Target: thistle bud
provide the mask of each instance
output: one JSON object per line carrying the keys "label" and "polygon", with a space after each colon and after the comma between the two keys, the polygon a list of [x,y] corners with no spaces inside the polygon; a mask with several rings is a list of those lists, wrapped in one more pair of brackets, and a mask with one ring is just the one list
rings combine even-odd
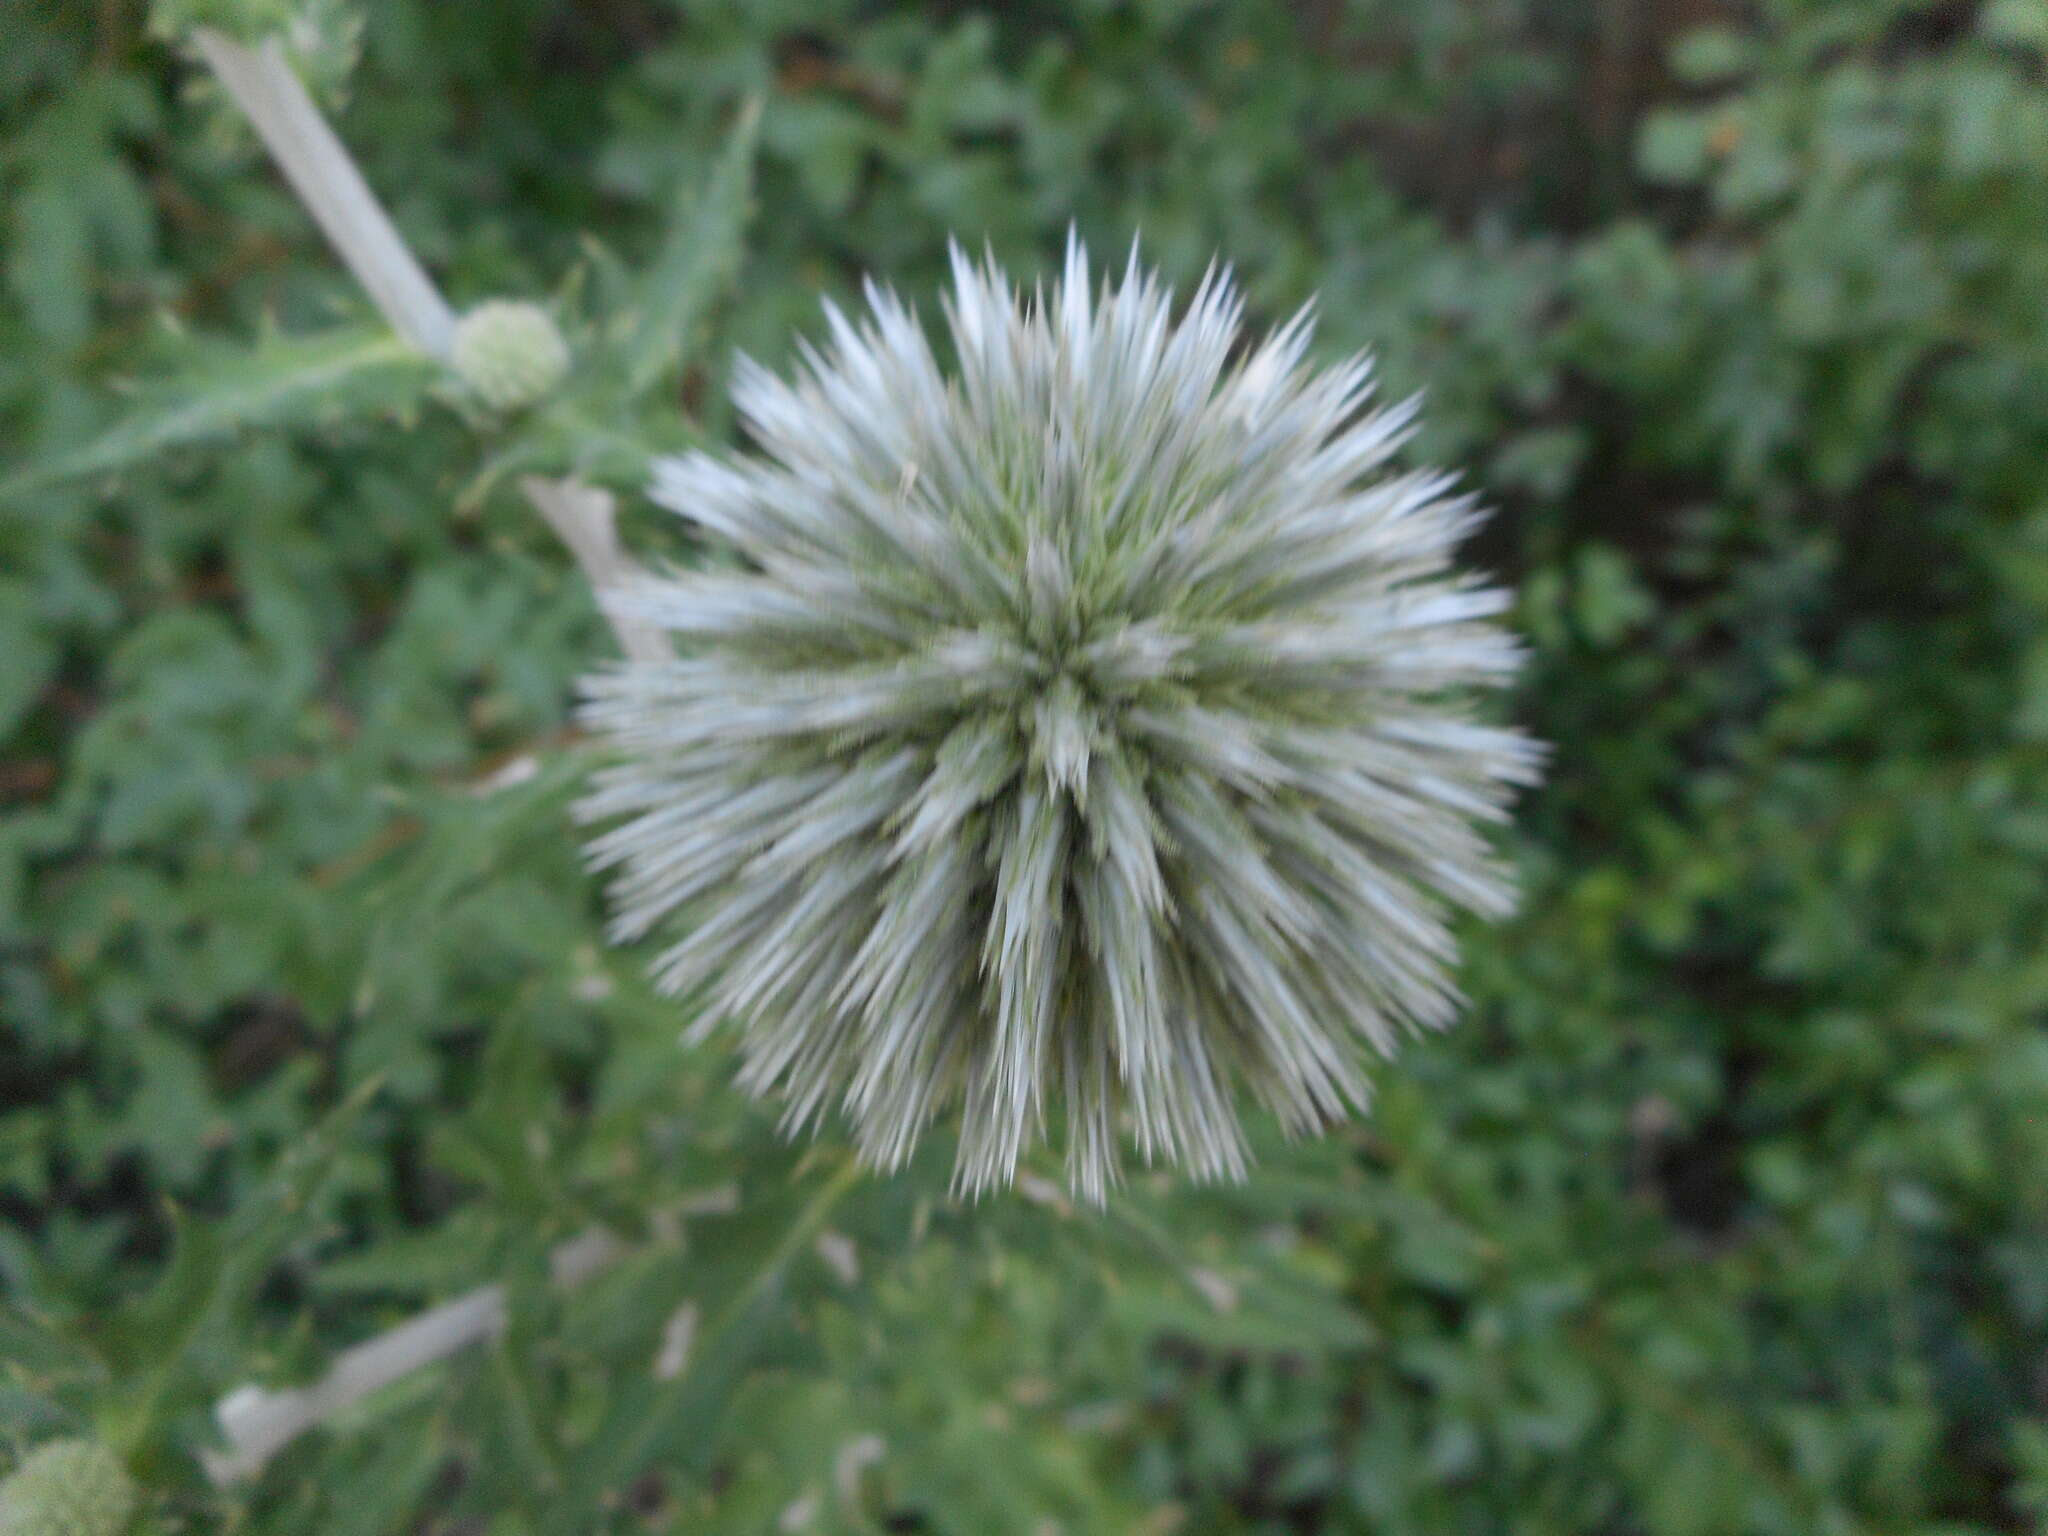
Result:
{"label": "thistle bud", "polygon": [[1388,467],[1413,422],[1413,404],[1373,409],[1368,362],[1312,366],[1306,313],[1251,347],[1227,276],[1206,280],[1176,324],[1167,292],[1136,263],[1093,295],[1083,253],[1071,244],[1063,281],[1038,300],[955,252],[949,373],[907,308],[871,285],[865,324],[827,309],[832,339],[791,383],[743,362],[734,399],[759,451],[664,461],[653,494],[733,559],[650,581],[620,606],[676,635],[680,656],[624,665],[588,681],[584,719],[616,752],[585,804],[597,864],[616,870],[614,938],[657,936],[656,983],[702,1000],[701,1029],[738,1021],[746,1088],[781,1099],[792,1131],[837,1107],[872,1165],[898,1166],[935,1116],[958,1112],[957,1183],[972,1191],[1008,1181],[1046,1125],[1063,1126],[1070,1182],[1094,1199],[1116,1178],[1123,1141],[1202,1176],[1239,1175],[1247,1159],[1238,1088],[1296,1131],[1313,1130],[1366,1103],[1369,1059],[1454,1016],[1452,909],[1505,913],[1512,884],[1479,830],[1537,770],[1535,744],[1469,714],[1470,694],[1511,678],[1520,649],[1497,621],[1509,597],[1454,569],[1454,549],[1476,517],[1447,474]]}
{"label": "thistle bud", "polygon": [[198,28],[211,28],[243,44],[255,44],[286,29],[297,8],[296,0],[152,0],[149,11],[149,25],[156,34],[175,40]]}
{"label": "thistle bud", "polygon": [[552,318],[537,304],[493,299],[475,306],[459,319],[454,333],[452,364],[457,375],[485,405],[496,411],[514,411],[530,406],[550,393],[567,373],[571,359],[568,348]]}
{"label": "thistle bud", "polygon": [[73,1439],[48,1443],[30,1454],[0,1486],[0,1536],[116,1536],[127,1527],[137,1501],[134,1484],[114,1454],[96,1441]]}
{"label": "thistle bud", "polygon": [[150,10],[150,30],[177,44],[201,28],[212,29],[245,46],[258,46],[275,37],[288,63],[318,102],[334,109],[346,98],[348,82],[361,56],[363,19],[350,0],[153,0]]}

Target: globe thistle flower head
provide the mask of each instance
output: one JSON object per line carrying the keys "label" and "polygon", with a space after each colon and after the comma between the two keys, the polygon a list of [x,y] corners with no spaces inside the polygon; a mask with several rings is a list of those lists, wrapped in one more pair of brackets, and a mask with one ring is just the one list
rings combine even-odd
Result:
{"label": "globe thistle flower head", "polygon": [[1098,1200],[1117,1174],[1122,1140],[1204,1177],[1240,1175],[1247,1159],[1239,1087],[1296,1132],[1315,1130],[1367,1101],[1366,1059],[1453,1015],[1451,909],[1502,914],[1512,894],[1480,831],[1537,765],[1530,741],[1469,716],[1464,696],[1512,675],[1519,650],[1494,620],[1507,596],[1453,569],[1453,549],[1476,515],[1445,474],[1389,467],[1416,408],[1371,409],[1368,362],[1314,367],[1306,311],[1256,346],[1243,342],[1241,300],[1213,270],[1176,322],[1164,288],[1132,258],[1120,281],[1091,290],[1084,252],[1071,241],[1062,279],[1028,297],[954,249],[949,367],[899,300],[870,284],[863,322],[826,306],[831,340],[787,380],[742,359],[733,397],[758,451],[663,461],[652,492],[713,545],[713,565],[649,579],[618,604],[674,633],[678,659],[620,666],[588,681],[585,719],[615,750],[582,809],[605,826],[590,851],[614,876],[615,939],[658,936],[657,984],[704,1000],[703,1028],[740,1021],[745,1087],[781,1099],[792,1130],[840,1108],[872,1164],[899,1166],[932,1118],[958,1107],[957,1183],[973,1192],[1005,1182],[1049,1123],[1063,1122],[1070,1182]]}
{"label": "globe thistle flower head", "polygon": [[119,1536],[134,1512],[137,1491],[127,1472],[111,1451],[94,1440],[73,1439],[50,1442],[33,1451],[0,1486],[0,1536]]}

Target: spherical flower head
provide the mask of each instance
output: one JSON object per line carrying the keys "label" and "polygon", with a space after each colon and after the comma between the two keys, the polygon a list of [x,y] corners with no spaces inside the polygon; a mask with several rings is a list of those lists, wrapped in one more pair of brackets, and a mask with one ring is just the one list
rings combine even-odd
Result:
{"label": "spherical flower head", "polygon": [[112,1451],[95,1441],[72,1439],[48,1443],[30,1454],[0,1486],[0,1536],[117,1536],[128,1524],[137,1501],[134,1484]]}
{"label": "spherical flower head", "polygon": [[177,39],[200,27],[213,28],[242,43],[255,44],[290,27],[299,9],[299,0],[153,0],[149,8],[150,27],[161,36]]}
{"label": "spherical flower head", "polygon": [[567,373],[571,361],[568,347],[552,318],[540,306],[519,301],[493,300],[478,304],[462,316],[454,330],[452,364],[457,375],[485,405],[496,411],[513,411],[530,406],[550,393]]}
{"label": "spherical flower head", "polygon": [[1502,914],[1511,888],[1478,829],[1535,770],[1533,744],[1467,713],[1466,696],[1512,675],[1519,648],[1494,621],[1508,597],[1453,569],[1453,547],[1476,519],[1446,474],[1389,468],[1415,408],[1369,409],[1369,363],[1312,367],[1306,311],[1259,345],[1241,349],[1241,301],[1212,273],[1176,324],[1168,295],[1136,262],[1092,296],[1083,251],[1071,243],[1062,282],[1028,299],[954,250],[949,370],[901,303],[870,285],[863,324],[827,307],[831,341],[787,381],[742,360],[734,398],[759,452],[664,461],[653,490],[719,551],[712,568],[651,579],[620,606],[674,632],[678,659],[620,666],[588,682],[585,717],[616,752],[585,803],[597,863],[615,869],[616,939],[660,935],[656,981],[742,1026],[744,1085],[783,1100],[792,1130],[839,1106],[872,1164],[897,1167],[935,1115],[959,1107],[958,1185],[975,1191],[1007,1181],[1049,1119],[1062,1124],[1071,1184],[1094,1199],[1116,1178],[1122,1139],[1204,1177],[1240,1175],[1247,1160],[1237,1084],[1297,1132],[1321,1127],[1367,1100],[1366,1059],[1453,1015],[1451,908]]}

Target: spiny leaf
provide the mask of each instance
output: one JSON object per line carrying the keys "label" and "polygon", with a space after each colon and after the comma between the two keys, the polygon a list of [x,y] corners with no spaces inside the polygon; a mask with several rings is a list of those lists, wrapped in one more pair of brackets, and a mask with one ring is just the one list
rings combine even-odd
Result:
{"label": "spiny leaf", "polygon": [[31,461],[0,480],[0,501],[13,500],[69,481],[119,473],[169,450],[214,440],[252,427],[319,423],[349,414],[416,406],[438,374],[438,366],[384,327],[349,326],[311,338],[267,337],[252,350],[206,347],[192,366],[149,383],[127,415],[94,441]]}
{"label": "spiny leaf", "polygon": [[806,1249],[859,1174],[859,1166],[849,1160],[825,1176],[784,1224],[779,1220],[784,1202],[774,1201],[767,1219],[754,1222],[746,1234],[765,1249],[756,1263],[701,1265],[695,1275],[709,1301],[713,1279],[731,1279],[732,1289],[715,1298],[715,1309],[696,1339],[687,1368],[666,1382],[651,1372],[621,1383],[606,1418],[569,1471],[567,1491],[540,1524],[544,1536],[578,1536],[608,1490],[619,1489],[659,1459],[665,1466],[700,1465],[715,1445],[716,1418],[762,1337],[779,1319],[774,1303],[777,1285],[792,1260]]}
{"label": "spiny leaf", "polygon": [[0,1366],[5,1368],[0,1380],[32,1383],[39,1387],[74,1381],[95,1381],[105,1378],[106,1368],[93,1352],[49,1321],[24,1308],[0,1302]]}
{"label": "spiny leaf", "polygon": [[249,1294],[282,1249],[302,1227],[307,1210],[337,1166],[339,1146],[382,1085],[374,1079],[351,1093],[316,1129],[283,1155],[265,1185],[240,1204],[227,1222],[213,1227],[177,1218],[173,1261],[159,1284],[115,1322],[108,1343],[130,1380],[105,1427],[110,1443],[131,1450],[152,1433],[207,1330],[224,1311]]}
{"label": "spiny leaf", "polygon": [[742,241],[753,210],[753,183],[760,110],[759,99],[750,99],[743,107],[702,191],[685,190],[679,195],[661,251],[640,284],[620,357],[629,394],[638,395],[678,368],[687,356],[692,332],[709,307],[737,274],[742,254]]}

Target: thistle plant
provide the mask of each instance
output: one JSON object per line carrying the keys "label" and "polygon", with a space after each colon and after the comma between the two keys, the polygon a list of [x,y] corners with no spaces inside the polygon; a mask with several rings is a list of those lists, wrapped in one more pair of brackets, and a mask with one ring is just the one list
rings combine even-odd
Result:
{"label": "thistle plant", "polygon": [[1209,1177],[1241,1174],[1247,1155],[1236,1083],[1294,1132],[1309,1132],[1368,1102],[1367,1060],[1454,1016],[1452,910],[1504,914],[1512,888],[1480,831],[1538,762],[1531,741],[1470,715],[1467,694],[1510,678],[1519,648],[1495,620],[1508,595],[1454,569],[1453,548],[1479,515],[1447,473],[1389,468],[1416,415],[1415,402],[1373,409],[1370,361],[1312,366],[1308,311],[1248,349],[1233,285],[1212,271],[1176,323],[1167,291],[1136,262],[1092,294],[1084,251],[1071,240],[1062,280],[1025,298],[993,267],[953,254],[949,372],[904,304],[871,284],[863,323],[826,308],[832,341],[786,380],[742,359],[733,396],[759,452],[663,460],[652,491],[720,552],[712,568],[645,578],[614,605],[672,633],[682,655],[621,665],[588,681],[585,717],[617,754],[585,802],[595,862],[614,870],[615,938],[660,937],[652,972],[668,992],[703,996],[702,1029],[741,1021],[745,1087],[781,1099],[792,1131],[841,1106],[866,1160],[893,1169],[939,1113],[959,1106],[956,1183],[973,1192],[1008,1181],[1051,1115],[1063,1116],[1069,1182],[1097,1200],[1117,1175],[1126,1126],[1143,1154]]}
{"label": "thistle plant", "polygon": [[[399,415],[438,397],[490,444],[462,504],[513,483],[567,546],[612,624],[624,663],[589,681],[583,715],[613,751],[584,803],[596,863],[615,871],[617,939],[658,936],[657,982],[743,1025],[742,1086],[782,1100],[790,1130],[843,1109],[868,1165],[899,1167],[935,1118],[959,1113],[956,1184],[975,1193],[1010,1179],[1038,1137],[1063,1134],[1073,1187],[1099,1201],[1118,1175],[1124,1144],[1212,1179],[1245,1171],[1244,1093],[1301,1133],[1367,1104],[1370,1058],[1454,1014],[1452,916],[1506,911],[1510,885],[1481,832],[1537,764],[1531,742],[1470,715],[1470,694],[1512,676],[1518,649],[1496,622],[1506,596],[1454,568],[1453,548],[1478,515],[1445,474],[1391,467],[1416,408],[1374,409],[1368,362],[1312,366],[1307,312],[1252,346],[1230,280],[1212,273],[1176,322],[1169,294],[1136,264],[1094,289],[1078,242],[1053,290],[1022,299],[999,272],[956,255],[946,364],[903,304],[876,288],[862,324],[828,309],[833,340],[788,381],[742,360],[733,397],[759,451],[664,459],[701,322],[740,269],[760,113],[751,104],[639,273],[593,246],[592,302],[567,339],[544,308],[506,300],[451,307],[377,199],[294,66],[294,44],[352,41],[339,0],[160,0],[157,22],[202,58],[389,327],[267,342],[232,365],[197,368],[103,438],[0,477],[0,502],[145,462],[172,447],[372,401]],[[757,1298],[813,1243],[844,1285],[860,1273],[852,1238],[822,1225],[859,1170],[842,1157],[715,1310],[716,1265],[662,1324],[656,1408],[624,1396],[581,1441],[538,1529],[572,1530],[662,1448],[692,1402],[688,1350],[737,1349]],[[340,1353],[317,1379],[282,1387],[249,1380],[220,1396],[198,1463],[220,1487],[256,1478],[283,1448],[392,1384],[509,1327],[522,1290],[488,1280]],[[10,1486],[0,1531],[109,1531],[129,1514],[126,1473],[102,1451],[78,1445],[40,1453]],[[646,576],[618,538],[615,489],[647,483],[705,536],[709,565]],[[552,1244],[547,1273],[567,1291],[624,1257],[628,1240],[600,1223]],[[121,1417],[127,1448],[162,1439],[181,1395],[164,1386]],[[733,1210],[737,1185],[650,1206],[650,1231]],[[320,1149],[288,1158],[259,1211],[304,1210]],[[191,1380],[185,1332],[151,1321],[124,1336],[168,1340],[151,1380]],[[204,1292],[177,1278],[171,1304],[217,1308],[260,1267],[239,1261]],[[1185,1282],[1225,1311],[1241,1290],[1205,1269]]]}

